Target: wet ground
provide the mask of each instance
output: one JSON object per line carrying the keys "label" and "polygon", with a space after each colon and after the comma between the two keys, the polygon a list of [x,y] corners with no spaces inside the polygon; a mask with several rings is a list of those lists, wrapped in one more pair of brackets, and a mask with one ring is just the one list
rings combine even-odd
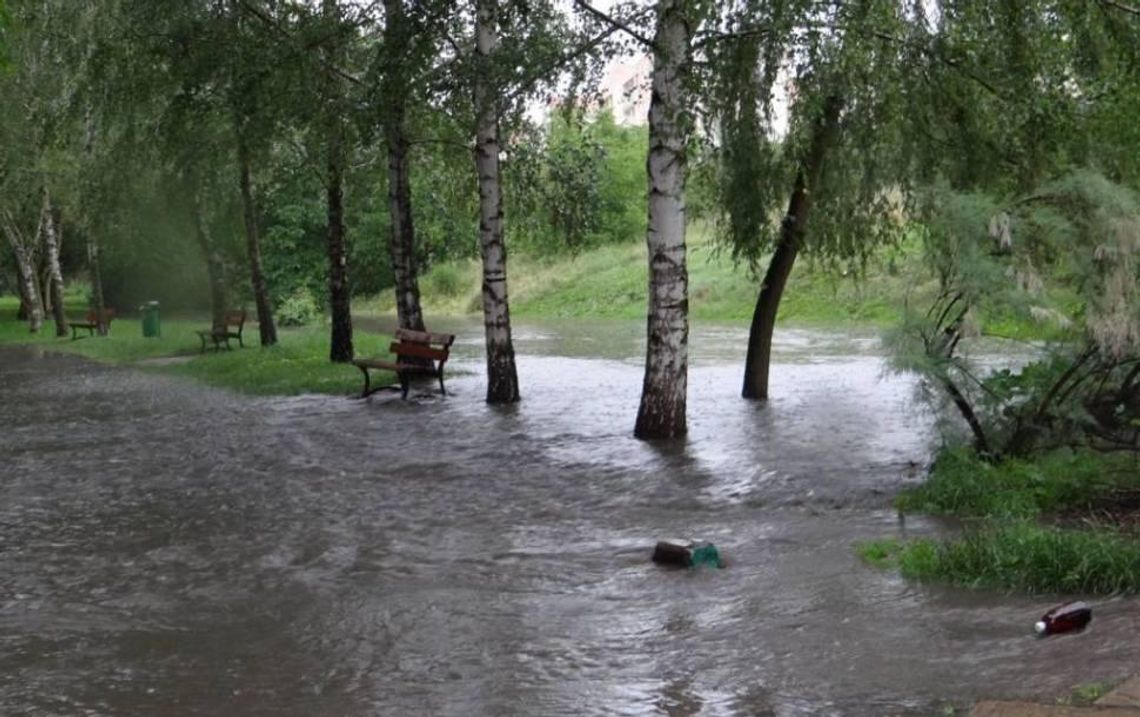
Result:
{"label": "wet ground", "polygon": [[[367,401],[327,397],[260,399],[236,396],[162,376],[19,349],[0,351],[0,715],[274,716],[451,715],[927,715],[983,697],[1048,697],[1081,682],[1122,680],[1140,665],[1140,603],[1125,599],[1098,606],[1092,627],[1082,634],[1037,641],[1031,623],[1053,602],[912,585],[860,563],[850,546],[861,538],[940,531],[921,519],[901,524],[888,502],[928,458],[931,418],[915,404],[913,380],[885,372],[874,338],[785,331],[779,333],[771,403],[761,406],[738,400],[743,329],[699,326],[692,338],[689,439],[679,446],[654,446],[631,439],[641,380],[642,328],[638,323],[521,325],[517,332],[523,403],[503,410],[484,406],[479,330],[461,325],[457,363],[472,373],[448,381],[451,397],[378,395]],[[729,569],[672,572],[648,564],[653,542],[668,536],[695,536],[718,542],[730,561]]]}

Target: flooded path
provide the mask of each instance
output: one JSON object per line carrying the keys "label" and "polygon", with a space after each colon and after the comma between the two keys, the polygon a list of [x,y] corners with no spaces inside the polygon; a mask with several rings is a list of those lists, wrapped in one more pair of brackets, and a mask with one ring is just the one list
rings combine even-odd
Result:
{"label": "flooded path", "polygon": [[[272,400],[237,396],[150,373],[94,365],[77,358],[0,349],[0,716],[359,716],[370,715],[925,715],[984,696],[1056,695],[1083,681],[1124,679],[1140,662],[1137,601],[1117,601],[1100,608],[1088,632],[1039,642],[1031,624],[1050,602],[911,585],[860,563],[850,545],[861,538],[937,531],[925,520],[900,524],[888,501],[926,459],[931,417],[914,404],[912,380],[885,372],[873,338],[779,331],[772,401],[763,407],[738,400],[743,329],[699,326],[691,339],[690,436],[681,446],[660,447],[632,440],[643,352],[640,322],[521,325],[516,331],[523,404],[501,410],[484,406],[480,330],[461,325],[457,363],[472,373],[448,381],[451,397],[378,395],[367,401],[315,396]],[[716,541],[732,563],[725,571],[663,571],[647,563],[654,540],[689,535]]]}

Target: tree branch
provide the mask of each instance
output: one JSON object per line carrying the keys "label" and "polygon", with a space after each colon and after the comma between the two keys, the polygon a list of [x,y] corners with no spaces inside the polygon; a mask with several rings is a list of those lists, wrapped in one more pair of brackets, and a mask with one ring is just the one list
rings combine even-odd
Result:
{"label": "tree branch", "polygon": [[[542,71],[534,73],[517,88],[505,97],[502,106],[507,106],[520,95],[528,91],[535,83],[549,75],[556,70],[575,60],[595,48],[605,40],[622,28],[618,25],[612,25],[608,29],[574,49],[561,55]],[[647,11],[643,10],[642,12],[630,19],[637,19]]]}
{"label": "tree branch", "polygon": [[[253,16],[265,26],[277,34],[298,54],[308,57],[310,53],[300,44],[294,36],[279,24],[276,20],[259,9],[249,4],[247,0],[237,0],[238,6],[248,14]],[[321,58],[315,58],[322,67],[354,85],[362,85],[361,80],[343,69],[332,64]]]}
{"label": "tree branch", "polygon": [[[999,99],[1005,99],[996,86],[969,68],[964,66],[960,61],[949,57],[921,43],[898,37],[882,31],[872,29],[868,33],[873,37],[917,50],[928,57],[936,60],[956,70],[969,79],[975,82]],[[1103,0],[1111,2],[1113,0]]]}
{"label": "tree branch", "polygon": [[1101,5],[1116,9],[1136,16],[1140,16],[1140,8],[1126,4],[1117,0],[1098,0]]}
{"label": "tree branch", "polygon": [[575,5],[585,10],[596,18],[624,32],[645,46],[655,51],[658,50],[654,42],[630,27],[627,23],[617,19],[606,13],[590,5],[584,0],[574,0]]}

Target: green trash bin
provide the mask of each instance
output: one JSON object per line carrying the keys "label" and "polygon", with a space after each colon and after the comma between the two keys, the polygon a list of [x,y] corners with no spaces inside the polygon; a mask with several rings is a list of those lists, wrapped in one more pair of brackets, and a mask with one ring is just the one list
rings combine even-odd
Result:
{"label": "green trash bin", "polygon": [[150,301],[139,308],[142,314],[142,328],[143,336],[149,338],[159,338],[161,334],[159,307],[159,302],[155,301]]}

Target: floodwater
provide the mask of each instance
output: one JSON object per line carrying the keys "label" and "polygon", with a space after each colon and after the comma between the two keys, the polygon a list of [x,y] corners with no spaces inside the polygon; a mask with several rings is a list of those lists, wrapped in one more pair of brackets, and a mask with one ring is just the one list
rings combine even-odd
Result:
{"label": "floodwater", "polygon": [[[455,363],[470,372],[447,381],[452,396],[379,394],[366,401],[331,397],[248,399],[186,381],[23,349],[0,349],[0,716],[246,716],[353,717],[368,715],[927,715],[983,697],[1053,697],[1081,682],[1122,680],[1140,665],[1140,603],[1118,599],[1099,607],[1086,633],[1038,641],[1031,624],[1056,598],[1023,598],[914,585],[861,563],[851,548],[858,539],[946,530],[926,520],[900,521],[888,504],[896,490],[919,479],[932,436],[931,417],[915,403],[912,378],[886,373],[874,337],[779,331],[771,403],[758,405],[738,400],[744,328],[698,326],[693,333],[689,397],[690,435],[683,444],[660,446],[632,440],[644,342],[639,322],[521,324],[516,330],[523,403],[504,409],[484,405],[479,327],[461,324]],[[676,536],[715,540],[731,563],[726,570],[667,571],[647,560],[655,540]]]}

